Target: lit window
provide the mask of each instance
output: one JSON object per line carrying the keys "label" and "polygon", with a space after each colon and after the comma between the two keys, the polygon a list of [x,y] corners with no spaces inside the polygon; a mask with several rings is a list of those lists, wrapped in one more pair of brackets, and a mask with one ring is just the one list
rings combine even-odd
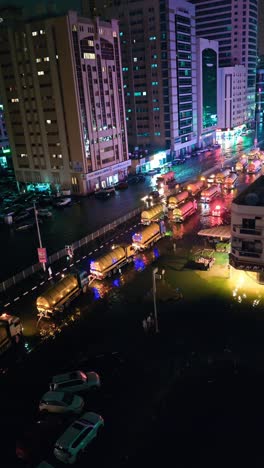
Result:
{"label": "lit window", "polygon": [[46,34],[45,33],[45,30],[41,30],[38,32],[42,35]]}
{"label": "lit window", "polygon": [[104,66],[102,68],[102,72],[106,72],[106,70]]}
{"label": "lit window", "polygon": [[39,63],[43,60],[40,58],[36,58],[36,62]]}
{"label": "lit window", "polygon": [[113,31],[113,37],[117,37],[117,35],[116,31]]}
{"label": "lit window", "polygon": [[86,59],[90,59],[94,60],[95,59],[95,55],[94,53],[90,53],[84,52],[84,57],[82,58]]}
{"label": "lit window", "polygon": [[49,57],[44,57],[44,61],[49,62],[50,61]]}
{"label": "lit window", "polygon": [[22,157],[20,158],[27,157],[27,154],[22,153],[20,156]]}
{"label": "lit window", "polygon": [[102,35],[103,35],[103,29],[101,28],[99,28],[99,34]]}
{"label": "lit window", "polygon": [[57,157],[61,159],[62,158],[62,154],[58,154]]}
{"label": "lit window", "polygon": [[133,60],[135,62],[137,62],[137,57],[134,57]]}
{"label": "lit window", "polygon": [[127,110],[128,114],[129,113],[133,111],[130,109]]}
{"label": "lit window", "polygon": [[155,82],[152,82],[152,86],[158,86],[158,82],[157,81],[153,81]]}
{"label": "lit window", "polygon": [[134,96],[140,96],[143,94],[140,92],[134,92]]}
{"label": "lit window", "polygon": [[146,90],[145,92],[144,90],[142,93],[143,96],[146,96],[147,94]]}
{"label": "lit window", "polygon": [[119,34],[120,36],[124,36],[122,35],[125,33],[121,32]]}
{"label": "lit window", "polygon": [[123,67],[122,70],[124,71],[128,71],[128,67]]}
{"label": "lit window", "polygon": [[51,124],[51,120],[46,120],[47,125],[48,124]]}
{"label": "lit window", "polygon": [[159,66],[156,64],[151,64],[151,68],[157,68]]}
{"label": "lit window", "polygon": [[156,36],[153,36],[149,37],[149,39],[150,41],[155,40],[156,40]]}
{"label": "lit window", "polygon": [[56,158],[56,154],[52,154],[52,157],[55,158]]}
{"label": "lit window", "polygon": [[91,47],[95,46],[94,45],[94,41],[92,40],[88,40],[88,45]]}
{"label": "lit window", "polygon": [[12,103],[19,102],[19,99],[17,98],[12,98],[11,101]]}
{"label": "lit window", "polygon": [[32,36],[37,36],[38,34],[37,30],[36,32],[35,30],[33,33],[32,31]]}
{"label": "lit window", "polygon": [[44,75],[44,71],[38,71],[38,75]]}
{"label": "lit window", "polygon": [[58,59],[58,55],[56,55],[56,59]]}

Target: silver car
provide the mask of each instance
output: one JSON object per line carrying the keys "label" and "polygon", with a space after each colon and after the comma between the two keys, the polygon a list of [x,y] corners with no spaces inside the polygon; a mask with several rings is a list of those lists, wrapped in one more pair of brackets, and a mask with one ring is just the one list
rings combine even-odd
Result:
{"label": "silver car", "polygon": [[71,372],[54,376],[50,385],[50,391],[76,392],[85,391],[92,389],[96,389],[100,387],[100,379],[99,375],[95,372],[86,372],[79,370]]}
{"label": "silver car", "polygon": [[43,395],[41,400],[39,404],[39,409],[41,412],[58,413],[69,413],[78,414],[82,412],[84,405],[84,401],[82,397],[68,392],[56,391],[49,391]]}

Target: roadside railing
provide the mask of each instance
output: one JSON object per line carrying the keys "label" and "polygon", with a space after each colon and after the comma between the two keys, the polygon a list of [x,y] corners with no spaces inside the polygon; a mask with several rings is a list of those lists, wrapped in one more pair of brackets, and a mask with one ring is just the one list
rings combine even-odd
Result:
{"label": "roadside railing", "polygon": [[[92,241],[102,236],[113,229],[138,215],[142,211],[142,207],[139,207],[121,217],[106,225],[94,232],[71,244],[75,252],[82,247],[88,244]],[[42,269],[42,263],[37,263],[16,274],[4,281],[0,283],[0,293],[5,291],[16,284]],[[63,248],[48,257],[48,266],[55,262],[61,259],[67,255],[65,248]]]}

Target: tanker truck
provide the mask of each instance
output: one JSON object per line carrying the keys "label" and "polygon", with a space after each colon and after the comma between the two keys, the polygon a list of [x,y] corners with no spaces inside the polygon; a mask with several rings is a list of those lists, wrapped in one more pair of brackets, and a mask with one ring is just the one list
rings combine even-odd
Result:
{"label": "tanker truck", "polygon": [[14,343],[18,343],[23,334],[22,324],[19,317],[15,316],[5,313],[0,316],[0,355],[4,354]]}
{"label": "tanker truck", "polygon": [[174,182],[176,182],[175,179],[175,175],[174,171],[170,171],[166,173],[161,175],[157,178],[157,184],[158,188],[164,188],[164,186],[169,185]]}
{"label": "tanker truck", "polygon": [[131,244],[126,246],[116,246],[112,248],[112,250],[94,261],[91,261],[90,266],[90,271],[91,277],[97,279],[101,280],[114,274],[121,268],[128,263],[132,262],[135,251]]}
{"label": "tanker truck", "polygon": [[235,171],[238,172],[243,172],[247,167],[248,161],[247,157],[241,157],[239,161],[238,160],[235,166]]}
{"label": "tanker truck", "polygon": [[193,200],[190,200],[183,203],[173,210],[172,210],[171,214],[170,219],[176,222],[182,222],[188,217],[192,215],[197,209],[197,202],[194,198]]}
{"label": "tanker truck", "polygon": [[150,226],[146,227],[140,232],[135,233],[132,237],[132,245],[136,251],[142,251],[152,246],[152,245],[166,234],[166,229],[164,221],[162,221],[158,224],[159,223],[152,223]]}
{"label": "tanker truck", "polygon": [[212,185],[212,186],[206,189],[201,192],[201,202],[204,203],[208,203],[215,197],[220,194],[220,190],[218,186],[216,185]]}
{"label": "tanker truck", "polygon": [[82,292],[86,292],[88,289],[88,285],[89,281],[88,272],[84,270],[74,270],[76,271],[67,275],[58,282],[50,287],[41,295],[37,298],[36,303],[37,308],[39,317],[49,318],[59,312],[60,313]]}
{"label": "tanker truck", "polygon": [[164,208],[162,204],[157,204],[150,208],[145,210],[141,213],[141,223],[145,225],[149,225],[152,221],[156,221],[159,220],[164,217]]}
{"label": "tanker truck", "polygon": [[237,180],[238,178],[237,174],[233,173],[229,175],[229,176],[225,178],[224,183],[224,188],[228,190],[229,190],[233,189],[236,185]]}
{"label": "tanker truck", "polygon": [[189,184],[187,187],[188,192],[193,196],[198,195],[204,187],[204,181],[201,180],[194,183]]}
{"label": "tanker truck", "polygon": [[261,170],[262,163],[263,162],[257,159],[253,161],[250,161],[247,167],[247,173],[250,174],[254,174]]}
{"label": "tanker truck", "polygon": [[176,195],[168,197],[168,207],[169,209],[173,209],[179,205],[179,203],[180,203],[185,200],[189,197],[189,193],[186,189],[185,191],[180,192]]}
{"label": "tanker truck", "polygon": [[224,183],[225,179],[229,176],[230,172],[230,170],[228,169],[226,169],[221,172],[217,173],[215,177],[215,182],[220,184]]}

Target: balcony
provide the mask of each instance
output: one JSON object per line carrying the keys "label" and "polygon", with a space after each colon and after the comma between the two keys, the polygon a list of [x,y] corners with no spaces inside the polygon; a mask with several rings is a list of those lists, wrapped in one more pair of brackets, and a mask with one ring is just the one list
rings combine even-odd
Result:
{"label": "balcony", "polygon": [[243,249],[239,246],[232,245],[232,254],[236,256],[242,257],[257,258],[261,258],[262,254],[262,250],[247,251]]}
{"label": "balcony", "polygon": [[234,233],[238,234],[242,234],[256,236],[254,235],[261,236],[262,234],[262,232],[263,228],[261,227],[253,228],[255,229],[250,228],[246,228],[241,225],[233,225],[232,229]]}

